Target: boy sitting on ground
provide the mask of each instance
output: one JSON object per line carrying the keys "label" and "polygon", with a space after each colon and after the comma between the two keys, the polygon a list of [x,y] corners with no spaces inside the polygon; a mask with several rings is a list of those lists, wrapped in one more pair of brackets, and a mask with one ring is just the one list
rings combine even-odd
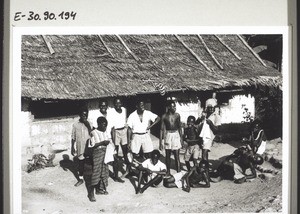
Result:
{"label": "boy sitting on ground", "polygon": [[208,188],[210,187],[210,183],[208,173],[208,161],[204,160],[201,160],[199,164],[199,165],[192,167],[190,171],[184,173],[182,172],[177,173],[173,175],[169,178],[164,179],[164,183],[163,181],[164,186],[168,188],[172,188],[176,187],[181,188],[186,192],[190,192],[190,187],[199,188],[199,187]]}
{"label": "boy sitting on ground", "polygon": [[[262,156],[253,153],[253,151],[247,147],[241,147],[236,150],[221,163],[217,170],[217,174],[219,177],[213,182],[221,181],[219,180],[225,179],[234,180],[234,182],[240,184],[244,182],[248,179],[252,179],[257,177],[256,171],[255,168],[257,165],[261,165],[264,161],[262,157]],[[252,173],[248,174],[247,175],[246,171],[250,171]]]}
{"label": "boy sitting on ground", "polygon": [[188,144],[184,158],[188,172],[189,171],[191,170],[190,161],[191,157],[194,164],[194,166],[198,166],[198,162],[197,161],[199,157],[200,153],[200,138],[199,136],[200,132],[200,127],[195,125],[196,118],[193,116],[189,116],[187,119],[187,126],[184,130],[183,140]]}
{"label": "boy sitting on ground", "polygon": [[[154,187],[160,184],[163,179],[163,177],[166,173],[166,165],[159,160],[160,156],[160,152],[158,150],[154,150],[151,154],[151,158],[147,159],[138,167],[139,173],[137,191],[136,189],[136,194],[141,193],[143,193],[147,188],[151,186]],[[146,183],[145,184],[141,189],[142,178],[143,179],[144,179]]]}

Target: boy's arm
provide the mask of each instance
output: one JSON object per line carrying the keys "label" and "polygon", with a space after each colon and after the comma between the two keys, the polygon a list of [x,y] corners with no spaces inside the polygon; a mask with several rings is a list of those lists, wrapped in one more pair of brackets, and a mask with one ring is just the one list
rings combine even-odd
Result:
{"label": "boy's arm", "polygon": [[185,142],[187,139],[187,128],[184,128],[183,139]]}
{"label": "boy's arm", "polygon": [[160,117],[158,116],[157,116],[153,123],[147,127],[147,130],[149,130],[160,121]]}
{"label": "boy's arm", "polygon": [[250,179],[258,177],[257,176],[256,170],[253,164],[254,163],[250,163],[250,165],[251,175],[246,175],[246,179]]}
{"label": "boy's arm", "polygon": [[209,178],[206,172],[204,173],[203,174],[203,178],[204,184],[201,184],[201,183],[193,185],[194,188],[209,188],[210,187],[210,183]]}
{"label": "boy's arm", "polygon": [[111,132],[112,143],[113,142],[115,145],[115,140],[116,132],[114,127],[112,127]]}
{"label": "boy's arm", "polygon": [[[190,184],[189,179],[192,174],[196,169],[195,165],[194,167],[190,168],[192,169],[182,177],[182,182],[183,190],[189,192],[190,190]],[[187,185],[185,188],[184,185],[184,181],[185,181]]]}
{"label": "boy's arm", "polygon": [[140,165],[136,168],[141,171],[145,171],[149,173],[151,173],[153,172],[149,169],[145,167],[141,164],[138,164]]}
{"label": "boy's arm", "polygon": [[131,149],[132,133],[132,129],[128,126],[127,131],[127,141],[128,149]]}
{"label": "boy's arm", "polygon": [[74,144],[75,146],[75,140],[73,139],[71,139],[71,153],[73,157],[75,154],[75,149]]}
{"label": "boy's arm", "polygon": [[214,123],[209,119],[206,120],[206,121],[213,133],[216,134],[218,130],[218,126],[214,125]]}
{"label": "boy's arm", "polygon": [[155,173],[161,175],[165,175],[166,173],[166,169],[164,169],[160,171],[153,171],[149,170],[153,173]]}
{"label": "boy's arm", "polygon": [[177,117],[178,123],[178,130],[180,137],[181,146],[183,146],[183,137],[181,125],[181,119],[179,113],[178,115],[178,119]]}
{"label": "boy's arm", "polygon": [[162,116],[161,127],[160,132],[159,145],[159,149],[162,150],[163,150],[163,142],[162,144],[164,137],[165,139],[165,133],[166,129],[164,119],[165,115]]}
{"label": "boy's arm", "polygon": [[97,143],[96,142],[94,146],[95,148],[101,146],[106,146],[111,142],[109,140],[106,140],[102,141]]}

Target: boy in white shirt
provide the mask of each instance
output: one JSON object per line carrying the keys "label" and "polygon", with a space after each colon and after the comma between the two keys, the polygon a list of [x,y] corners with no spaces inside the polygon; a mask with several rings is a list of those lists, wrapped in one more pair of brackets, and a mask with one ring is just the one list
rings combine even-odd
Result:
{"label": "boy in white shirt", "polygon": [[[136,192],[136,194],[141,193],[143,193],[147,188],[151,186],[154,187],[160,184],[163,179],[163,177],[166,173],[166,165],[159,160],[160,156],[160,152],[158,150],[154,150],[151,154],[151,158],[147,159],[138,167],[139,171],[139,175],[138,184]],[[141,188],[142,178],[146,181],[145,185]]]}
{"label": "boy in white shirt", "polygon": [[135,157],[139,152],[141,147],[142,147],[145,157],[148,158],[150,157],[150,154],[153,150],[153,145],[152,141],[150,137],[150,129],[160,121],[160,117],[157,115],[151,112],[152,111],[145,110],[144,102],[140,100],[137,103],[137,110],[130,114],[127,121],[128,128],[127,133],[127,138],[128,144],[131,150]]}

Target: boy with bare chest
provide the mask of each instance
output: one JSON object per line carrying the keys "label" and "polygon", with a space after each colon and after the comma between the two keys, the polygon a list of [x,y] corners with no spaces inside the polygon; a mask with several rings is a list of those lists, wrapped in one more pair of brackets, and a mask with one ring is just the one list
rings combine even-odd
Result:
{"label": "boy with bare chest", "polygon": [[[162,150],[164,146],[166,153],[166,157],[167,175],[170,175],[171,155],[171,151],[173,154],[175,159],[176,171],[179,172],[181,171],[180,168],[179,151],[182,146],[183,140],[182,142],[182,138],[181,121],[180,116],[176,111],[176,105],[174,101],[171,101],[168,105],[168,111],[162,117],[161,129],[160,134],[160,149]],[[164,138],[164,144],[162,143]]]}

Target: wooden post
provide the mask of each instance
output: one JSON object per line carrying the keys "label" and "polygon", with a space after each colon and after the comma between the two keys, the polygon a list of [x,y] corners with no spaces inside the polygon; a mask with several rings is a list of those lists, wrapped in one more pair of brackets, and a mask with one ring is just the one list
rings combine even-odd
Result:
{"label": "wooden post", "polygon": [[237,59],[241,60],[242,58],[237,55],[239,54],[234,53],[236,52],[232,50],[221,38],[216,35],[214,35],[219,41],[219,42],[225,46],[225,48],[227,48]]}
{"label": "wooden post", "polygon": [[204,46],[206,50],[212,58],[215,63],[216,63],[221,70],[224,70],[223,66],[222,66],[214,56],[213,54],[207,46],[203,39],[200,35],[197,35],[201,42]]}
{"label": "wooden post", "polygon": [[199,62],[209,71],[211,71],[208,66],[204,63],[196,53],[187,46],[184,42],[178,35],[174,35],[185,48],[195,57],[198,61]]}
{"label": "wooden post", "polygon": [[50,42],[46,36],[42,35],[42,37],[47,46],[48,49],[51,55],[55,53],[55,52],[52,47]]}
{"label": "wooden post", "polygon": [[131,51],[122,38],[118,35],[116,35],[118,39],[119,39],[122,44],[126,49],[133,57],[136,61],[139,61],[138,57]]}
{"label": "wooden post", "polygon": [[114,56],[109,48],[108,48],[103,39],[101,36],[102,35],[98,35],[99,38],[101,42],[105,48],[114,59]]}
{"label": "wooden post", "polygon": [[268,67],[266,65],[258,55],[258,54],[253,51],[253,50],[243,38],[239,35],[237,35],[238,37],[242,42],[249,50],[261,63],[263,66]]}

